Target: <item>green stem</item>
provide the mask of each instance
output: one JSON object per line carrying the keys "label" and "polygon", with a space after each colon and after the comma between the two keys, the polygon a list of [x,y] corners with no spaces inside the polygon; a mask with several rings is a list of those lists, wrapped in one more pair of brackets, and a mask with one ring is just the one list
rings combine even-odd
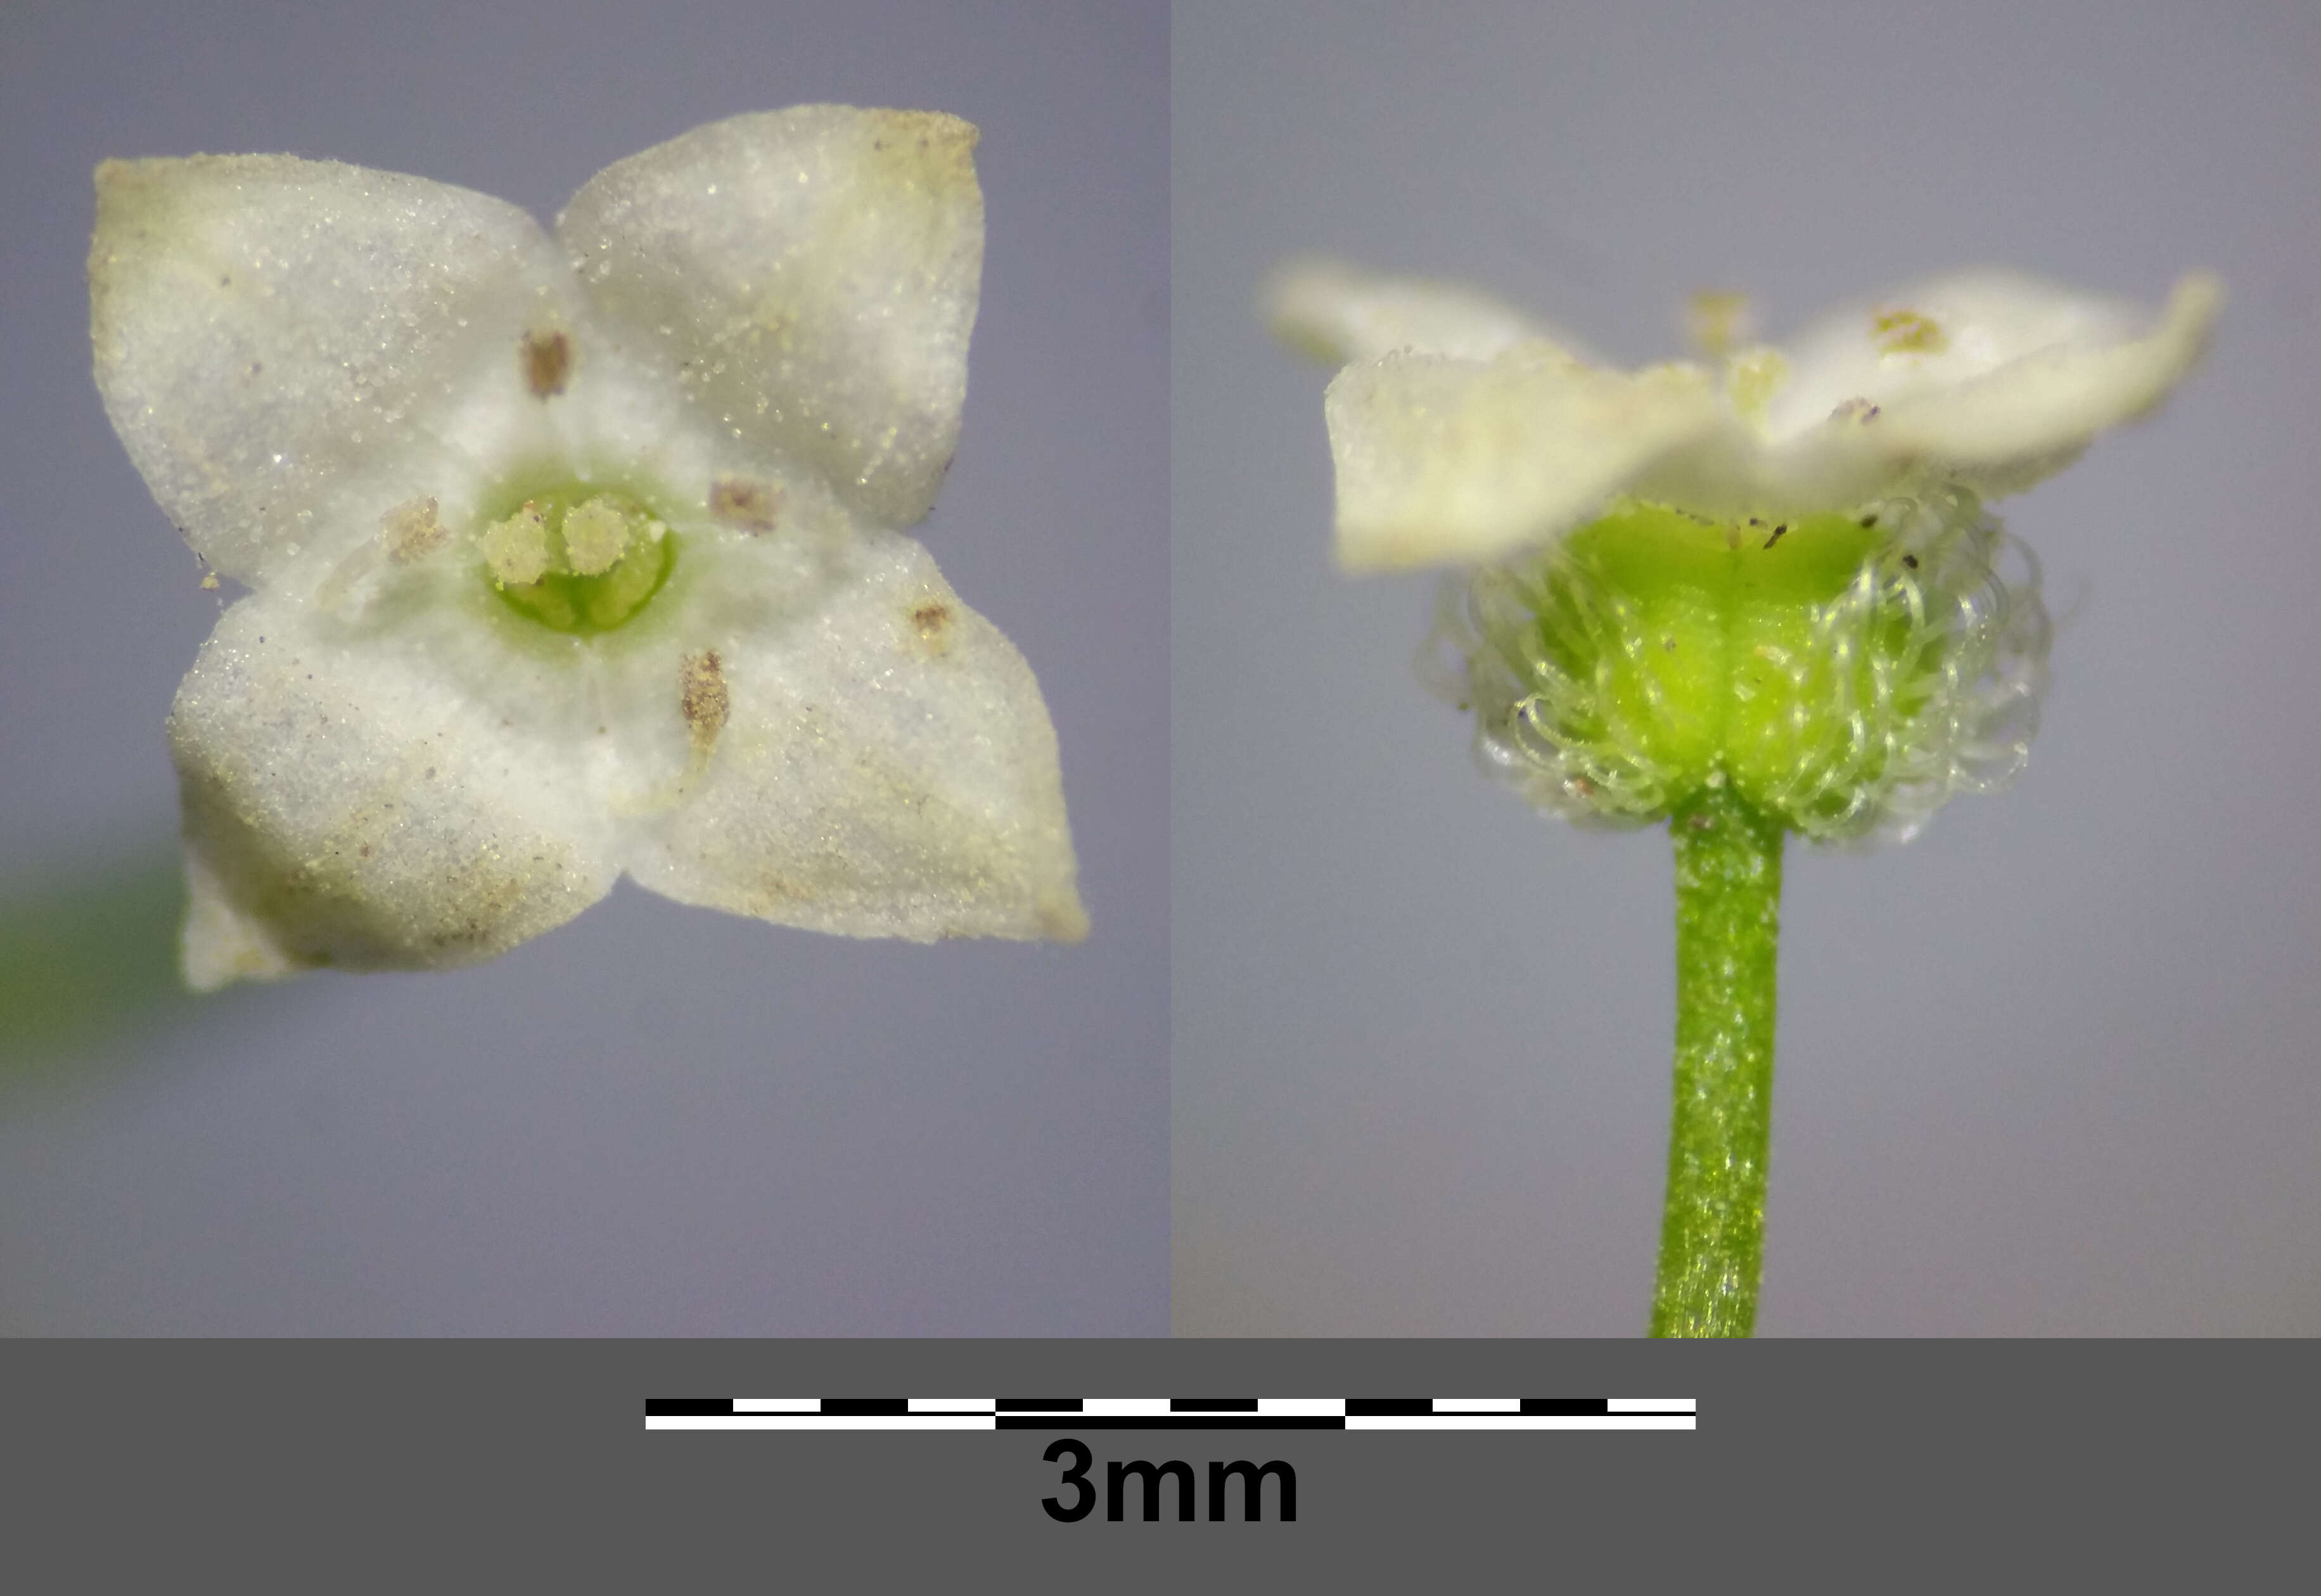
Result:
{"label": "green stem", "polygon": [[1671,814],[1677,904],[1677,1013],[1674,1106],[1665,1211],[1651,1331],[1657,1336],[1747,1336],[1753,1327],[1760,1275],[1770,1108],[1783,828],[1725,785],[1706,789]]}

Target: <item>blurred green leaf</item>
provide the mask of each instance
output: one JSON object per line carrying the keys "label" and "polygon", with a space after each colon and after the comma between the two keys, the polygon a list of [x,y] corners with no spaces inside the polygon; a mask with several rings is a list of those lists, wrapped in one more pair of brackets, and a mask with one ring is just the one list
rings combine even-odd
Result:
{"label": "blurred green leaf", "polygon": [[152,1023],[192,1001],[178,979],[177,941],[184,904],[182,868],[174,844],[167,851],[140,852],[90,864],[75,873],[0,885],[0,1081],[132,1024]]}

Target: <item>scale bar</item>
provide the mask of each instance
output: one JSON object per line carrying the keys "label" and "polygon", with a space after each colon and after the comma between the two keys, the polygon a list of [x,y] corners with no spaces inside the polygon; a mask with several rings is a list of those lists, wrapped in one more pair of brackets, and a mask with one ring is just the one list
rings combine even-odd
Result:
{"label": "scale bar", "polygon": [[1283,1430],[1394,1431],[1694,1430],[1698,1421],[1696,1399],[1515,1398],[1242,1398],[915,1399],[896,1398],[687,1399],[660,1398],[646,1400],[647,1429],[812,1430]]}

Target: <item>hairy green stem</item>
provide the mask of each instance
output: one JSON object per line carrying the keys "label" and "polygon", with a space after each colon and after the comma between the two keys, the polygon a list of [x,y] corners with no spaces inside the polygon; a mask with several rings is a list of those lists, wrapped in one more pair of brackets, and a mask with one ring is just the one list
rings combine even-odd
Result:
{"label": "hairy green stem", "polygon": [[1661,1336],[1747,1336],[1753,1327],[1760,1276],[1771,1095],[1779,898],[1784,828],[1725,784],[1706,789],[1672,812],[1677,911],[1677,1011],[1673,1124],[1652,1335]]}

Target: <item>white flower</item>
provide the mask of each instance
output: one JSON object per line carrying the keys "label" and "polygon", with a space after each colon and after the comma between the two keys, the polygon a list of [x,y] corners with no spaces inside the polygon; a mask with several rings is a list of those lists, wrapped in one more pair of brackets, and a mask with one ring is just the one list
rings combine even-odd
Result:
{"label": "white flower", "polygon": [[959,601],[922,547],[896,532],[926,514],[957,442],[984,227],[969,124],[942,114],[811,105],[716,123],[613,166],[581,188],[550,233],[502,201],[411,177],[275,155],[113,162],[101,167],[90,268],[96,378],[114,424],[159,500],[201,557],[255,590],[228,610],[181,688],[171,717],[192,897],[183,961],[196,988],[313,966],[434,968],[484,960],[578,914],[625,873],[672,898],[842,935],[1075,938],[1084,934],[1052,730],[1031,670],[1000,633]]}
{"label": "white flower", "polygon": [[1979,270],[1938,278],[1827,316],[1783,350],[1725,346],[1738,306],[1712,298],[1698,306],[1717,368],[1679,361],[1627,373],[1592,364],[1556,331],[1471,290],[1311,263],[1285,272],[1272,293],[1275,326],[1288,342],[1345,364],[1327,389],[1326,415],[1337,474],[1338,558],[1356,570],[1492,561],[1586,523],[1623,495],[1726,519],[1790,518],[1956,486],[1986,499],[2022,489],[2074,460],[2098,433],[2149,411],[2198,360],[2223,296],[2212,276],[2187,276],[2159,317],[2018,275]]}
{"label": "white flower", "polygon": [[1474,291],[1313,263],[1285,271],[1271,296],[1276,329],[1292,344],[1342,364],[1324,401],[1336,470],[1338,558],[1353,570],[1450,564],[1423,673],[1442,695],[1473,713],[1478,762],[1543,811],[1626,825],[1664,819],[1703,789],[1726,786],[1786,826],[1822,841],[1910,837],[1952,794],[1995,789],[2023,768],[2038,718],[2050,634],[2034,561],[1981,511],[1982,499],[2022,489],[2072,461],[2099,431],[2150,410],[2198,359],[2222,298],[2213,278],[2188,276],[2159,317],[1998,271],[1956,274],[1834,314],[1807,332],[1790,351],[1737,343],[1746,308],[1732,295],[1695,300],[1695,336],[1716,362],[1609,370],[1540,323]]}

